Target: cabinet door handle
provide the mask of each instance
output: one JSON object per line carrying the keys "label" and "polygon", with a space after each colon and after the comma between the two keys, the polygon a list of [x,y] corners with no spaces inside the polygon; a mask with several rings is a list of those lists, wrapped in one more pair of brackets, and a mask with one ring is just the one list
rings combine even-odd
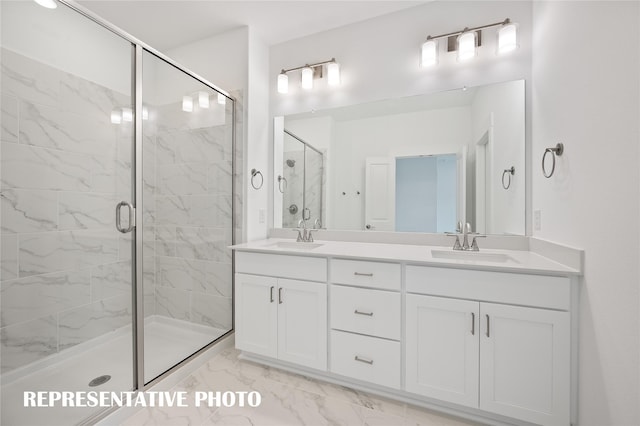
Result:
{"label": "cabinet door handle", "polygon": [[283,303],[282,296],[282,292],[283,288],[281,286],[278,290],[278,303],[281,304]]}
{"label": "cabinet door handle", "polygon": [[471,334],[474,335],[475,335],[475,313],[472,312],[471,314],[472,320]]}
{"label": "cabinet door handle", "polygon": [[370,359],[359,357],[361,356],[356,355],[353,360],[364,363],[371,365],[373,365],[374,361]]}
{"label": "cabinet door handle", "polygon": [[270,303],[273,303],[274,301],[274,286],[271,286],[270,289]]}
{"label": "cabinet door handle", "polygon": [[488,314],[486,316],[487,329],[486,333],[486,337],[490,337],[490,318]]}
{"label": "cabinet door handle", "polygon": [[357,276],[362,276],[373,277],[373,273],[366,273],[354,272],[354,275]]}
{"label": "cabinet door handle", "polygon": [[356,309],[354,312],[354,314],[368,316],[373,316],[373,312],[363,312]]}

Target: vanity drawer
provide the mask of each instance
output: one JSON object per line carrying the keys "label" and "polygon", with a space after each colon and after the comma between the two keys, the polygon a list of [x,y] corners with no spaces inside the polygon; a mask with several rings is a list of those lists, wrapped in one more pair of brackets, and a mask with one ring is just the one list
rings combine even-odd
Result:
{"label": "vanity drawer", "polygon": [[365,261],[359,261],[339,259],[333,259],[331,262],[331,282],[334,283],[395,290],[400,290],[401,276],[401,269],[400,264]]}
{"label": "vanity drawer", "polygon": [[331,328],[391,339],[400,340],[401,332],[401,298],[400,293],[394,292],[332,285],[330,290]]}
{"label": "vanity drawer", "polygon": [[327,282],[327,260],[324,258],[303,256],[287,255],[282,255],[248,252],[236,252],[235,257],[235,272],[240,273],[271,276],[312,281]]}
{"label": "vanity drawer", "polygon": [[407,265],[406,270],[406,292],[413,293],[512,304],[564,310],[570,310],[570,279],[565,277],[559,277],[485,271],[466,270],[446,268],[417,266]]}
{"label": "vanity drawer", "polygon": [[400,343],[392,341],[332,330],[331,335],[331,371],[334,373],[392,388],[399,389],[401,385],[400,378],[401,374]]}

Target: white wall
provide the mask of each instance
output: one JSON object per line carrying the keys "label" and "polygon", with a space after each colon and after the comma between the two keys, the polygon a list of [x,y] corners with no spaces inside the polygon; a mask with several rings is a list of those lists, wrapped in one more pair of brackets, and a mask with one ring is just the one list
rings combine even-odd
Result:
{"label": "white wall", "polygon": [[[248,241],[266,237],[268,217],[267,211],[268,195],[272,187],[269,183],[271,178],[269,171],[269,163],[272,153],[268,143],[268,87],[267,76],[264,70],[268,69],[268,48],[247,26],[226,33],[172,49],[165,53],[174,60],[227,92],[242,90],[243,98],[238,100],[243,107],[244,114],[243,127],[238,134],[246,137],[238,137],[236,143],[243,143],[244,186],[240,189],[244,202],[243,226],[244,236]],[[264,186],[259,190],[254,190],[249,184],[250,170],[254,168],[261,171],[264,177]],[[264,220],[260,223],[260,210],[263,210]]]}
{"label": "white wall", "polygon": [[[127,41],[62,5],[54,10],[46,9],[31,1],[3,1],[1,5],[1,32],[2,46],[22,55],[127,95],[131,94],[131,44]],[[106,62],[111,66],[103,66]]]}
{"label": "white wall", "polygon": [[[533,208],[542,212],[542,227],[534,236],[585,249],[585,275],[581,287],[580,310],[579,425],[640,425],[639,358],[639,257],[639,142],[640,88],[639,49],[640,8],[638,2],[535,2],[534,7],[533,101],[533,155],[531,159],[533,175]],[[559,158],[555,175],[548,180],[541,175],[540,161],[545,147],[553,146],[562,141],[567,152]]]}

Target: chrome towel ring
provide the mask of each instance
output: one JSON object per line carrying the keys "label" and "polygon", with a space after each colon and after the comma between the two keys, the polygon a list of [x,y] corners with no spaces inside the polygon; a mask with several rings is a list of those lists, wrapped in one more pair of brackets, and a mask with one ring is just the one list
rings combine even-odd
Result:
{"label": "chrome towel ring", "polygon": [[[558,143],[555,147],[546,148],[542,158],[542,168],[543,174],[546,178],[550,178],[554,174],[556,163],[556,156],[561,156],[564,151],[564,147],[562,143]],[[548,174],[545,167],[546,157],[548,153],[551,153],[552,163],[551,170]]]}
{"label": "chrome towel ring", "polygon": [[[251,184],[253,188],[257,190],[261,188],[263,186],[264,180],[262,173],[254,168],[254,169],[251,170]],[[255,180],[257,175],[259,175],[260,179],[260,183],[256,184]]]}
{"label": "chrome towel ring", "polygon": [[280,193],[284,193],[284,191],[286,188],[288,183],[287,182],[286,178],[280,175],[279,174],[277,179],[278,181],[278,189]]}
{"label": "chrome towel ring", "polygon": [[[505,190],[509,189],[509,188],[511,184],[511,178],[515,173],[515,169],[513,165],[510,169],[506,169],[503,171],[502,180],[502,185]],[[505,175],[507,178],[506,184],[505,181]]]}

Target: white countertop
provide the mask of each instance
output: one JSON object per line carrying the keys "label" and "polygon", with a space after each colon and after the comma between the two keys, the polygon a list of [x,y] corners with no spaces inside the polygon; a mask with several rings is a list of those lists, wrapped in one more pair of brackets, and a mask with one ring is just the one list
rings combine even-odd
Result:
{"label": "white countertop", "polygon": [[451,247],[418,245],[371,243],[335,241],[315,241],[316,246],[306,243],[296,243],[294,239],[271,238],[232,246],[231,248],[238,251],[296,255],[319,257],[333,257],[362,260],[395,261],[421,265],[520,273],[569,276],[582,275],[581,271],[557,262],[533,252],[521,250],[512,250],[482,249],[478,252],[462,251],[454,251]]}

